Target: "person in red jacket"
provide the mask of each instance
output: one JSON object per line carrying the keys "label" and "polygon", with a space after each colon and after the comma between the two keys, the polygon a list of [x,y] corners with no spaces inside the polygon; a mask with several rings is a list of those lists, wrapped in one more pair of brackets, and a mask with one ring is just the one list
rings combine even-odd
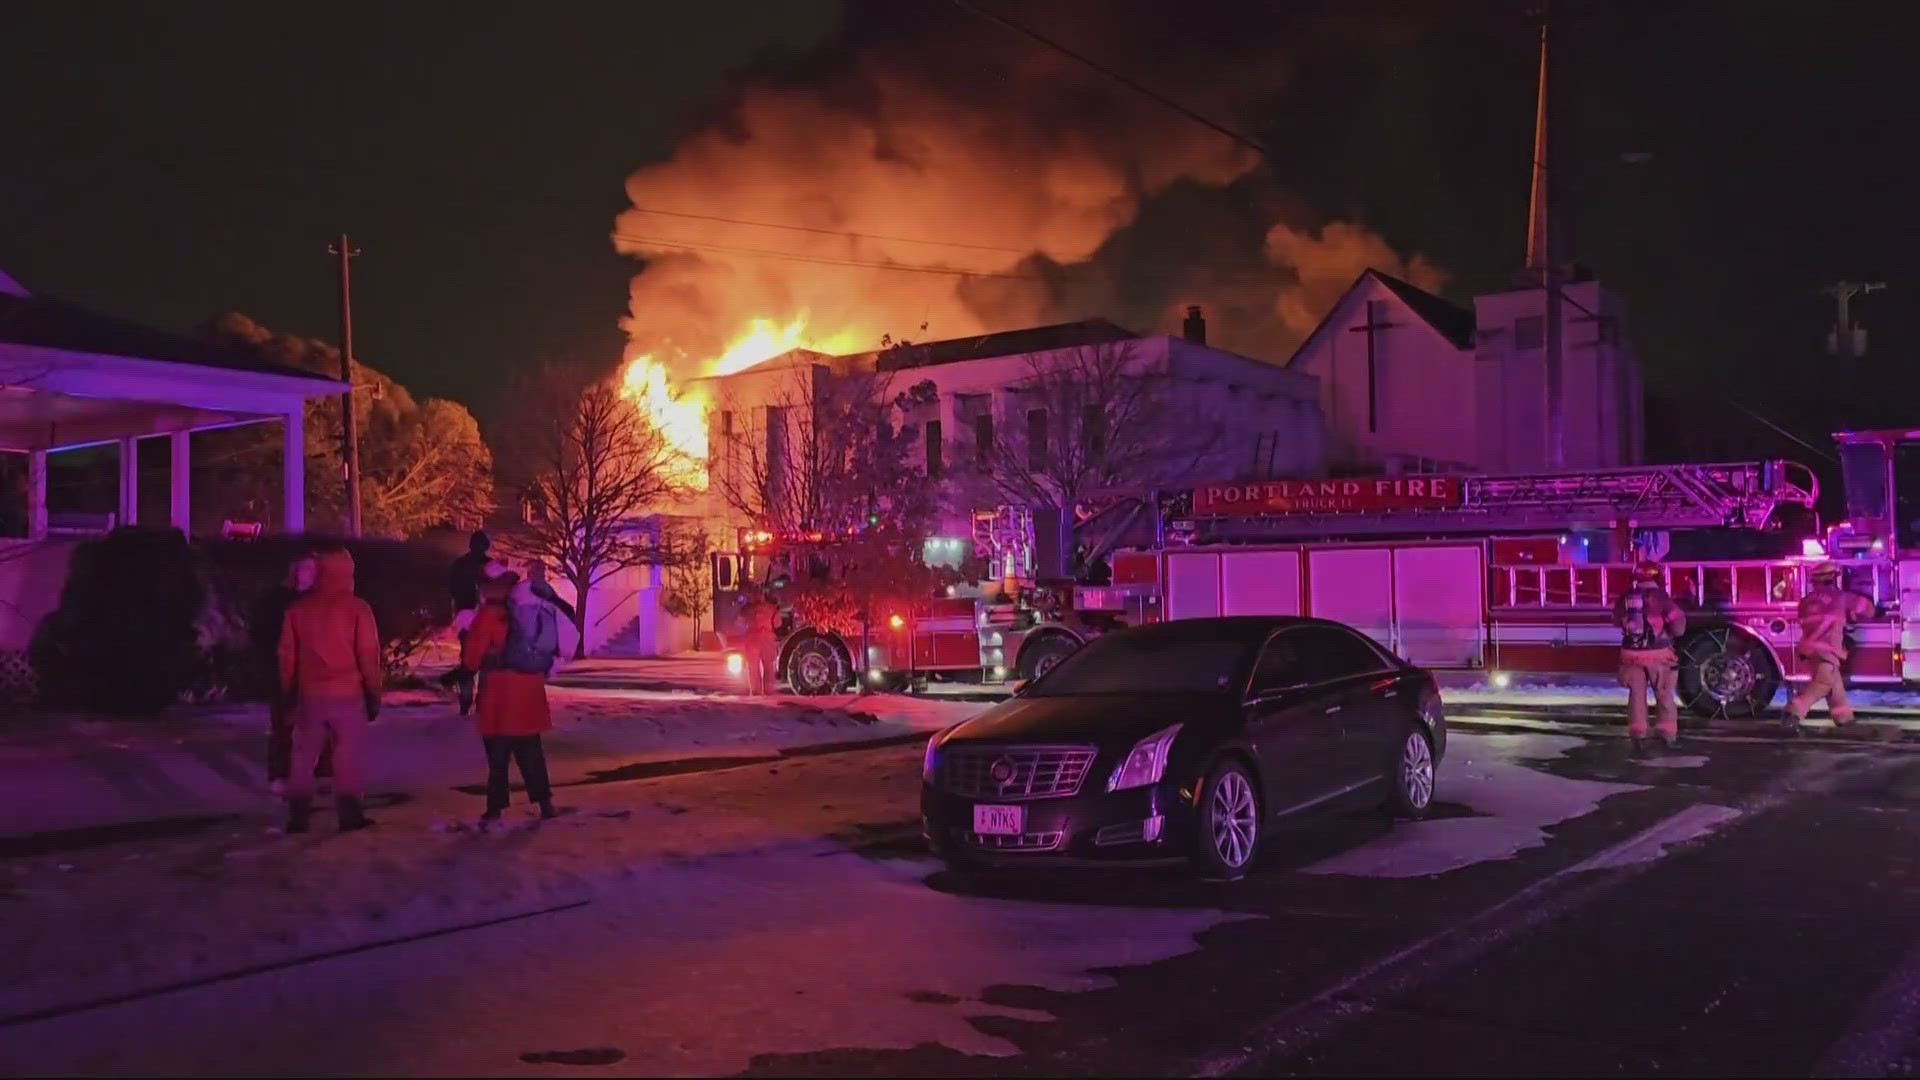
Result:
{"label": "person in red jacket", "polygon": [[350,831],[372,825],[362,812],[365,790],[364,747],[368,724],[377,717],[384,678],[380,657],[380,638],[370,605],[354,594],[354,564],[350,552],[337,548],[317,555],[314,588],[288,608],[277,647],[281,688],[291,702],[293,727],[292,763],[286,786],[289,808],[288,833],[308,831],[315,771],[330,737],[333,743],[334,786],[341,830]]}
{"label": "person in red jacket", "polygon": [[513,631],[512,607],[515,600],[538,602],[529,589],[519,589],[525,596],[514,596],[522,584],[518,575],[510,571],[488,580],[483,587],[483,601],[468,631],[462,653],[462,669],[478,675],[478,694],[474,713],[488,761],[487,806],[480,823],[483,829],[497,822],[509,803],[508,764],[516,761],[530,800],[538,805],[543,820],[556,816],[541,735],[552,728],[550,709],[545,693],[546,673],[511,670],[501,662]]}

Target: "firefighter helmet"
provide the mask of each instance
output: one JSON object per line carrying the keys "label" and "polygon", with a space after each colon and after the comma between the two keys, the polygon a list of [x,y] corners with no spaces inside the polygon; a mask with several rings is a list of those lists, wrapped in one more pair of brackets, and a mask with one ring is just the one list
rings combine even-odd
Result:
{"label": "firefighter helmet", "polygon": [[1811,580],[1815,582],[1837,582],[1841,575],[1841,569],[1837,564],[1830,562],[1821,562],[1812,566],[1809,575]]}
{"label": "firefighter helmet", "polygon": [[1648,584],[1659,583],[1662,575],[1660,563],[1644,560],[1639,562],[1634,566],[1633,577],[1637,583]]}

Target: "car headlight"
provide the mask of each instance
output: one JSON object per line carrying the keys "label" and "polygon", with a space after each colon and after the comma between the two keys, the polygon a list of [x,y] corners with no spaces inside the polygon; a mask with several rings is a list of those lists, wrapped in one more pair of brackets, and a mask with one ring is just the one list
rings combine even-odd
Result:
{"label": "car headlight", "polygon": [[1183,725],[1176,723],[1139,741],[1114,770],[1106,787],[1109,792],[1151,785],[1159,782],[1164,776],[1168,763],[1171,745]]}

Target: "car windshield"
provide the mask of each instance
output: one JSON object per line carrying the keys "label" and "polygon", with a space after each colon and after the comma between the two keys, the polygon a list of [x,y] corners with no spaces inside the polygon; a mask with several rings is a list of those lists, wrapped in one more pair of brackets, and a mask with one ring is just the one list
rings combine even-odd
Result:
{"label": "car windshield", "polygon": [[1253,646],[1244,636],[1149,633],[1119,633],[1100,637],[1066,658],[1027,692],[1035,697],[1052,697],[1109,694],[1178,694],[1235,692]]}

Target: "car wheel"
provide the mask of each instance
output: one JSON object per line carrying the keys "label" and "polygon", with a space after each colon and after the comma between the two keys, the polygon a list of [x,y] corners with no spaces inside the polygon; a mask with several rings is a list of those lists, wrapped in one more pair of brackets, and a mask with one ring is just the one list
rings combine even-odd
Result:
{"label": "car wheel", "polygon": [[1437,784],[1437,769],[1430,737],[1427,732],[1415,725],[1407,725],[1396,747],[1394,759],[1387,776],[1390,792],[1388,808],[1395,816],[1415,820],[1425,816],[1432,804]]}
{"label": "car wheel", "polygon": [[1259,796],[1253,777],[1244,766],[1234,760],[1222,760],[1213,766],[1202,785],[1192,859],[1198,870],[1206,877],[1219,880],[1235,880],[1244,876],[1255,862],[1262,833],[1262,816]]}

